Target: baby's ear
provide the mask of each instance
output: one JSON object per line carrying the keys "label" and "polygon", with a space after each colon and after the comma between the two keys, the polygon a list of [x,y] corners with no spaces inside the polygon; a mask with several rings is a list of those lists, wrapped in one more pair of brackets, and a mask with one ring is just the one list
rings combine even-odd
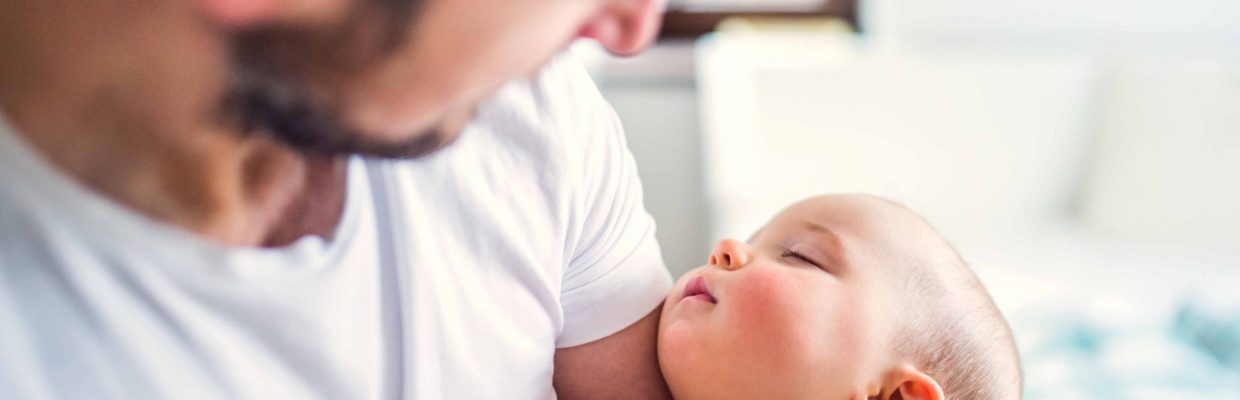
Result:
{"label": "baby's ear", "polygon": [[902,367],[890,374],[882,392],[887,395],[882,400],[944,400],[943,390],[935,379],[911,367]]}

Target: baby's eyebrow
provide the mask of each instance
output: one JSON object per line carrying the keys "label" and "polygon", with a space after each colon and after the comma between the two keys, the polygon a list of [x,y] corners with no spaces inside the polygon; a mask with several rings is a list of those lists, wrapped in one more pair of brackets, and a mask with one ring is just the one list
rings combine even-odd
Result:
{"label": "baby's eyebrow", "polygon": [[804,223],[807,229],[818,232],[830,235],[835,235],[832,231],[823,225],[817,222],[810,220],[805,220]]}
{"label": "baby's eyebrow", "polygon": [[819,223],[807,219],[804,223],[806,229],[822,237],[824,241],[830,248],[827,252],[836,264],[841,265],[845,265],[845,250],[843,242],[840,238],[834,231]]}

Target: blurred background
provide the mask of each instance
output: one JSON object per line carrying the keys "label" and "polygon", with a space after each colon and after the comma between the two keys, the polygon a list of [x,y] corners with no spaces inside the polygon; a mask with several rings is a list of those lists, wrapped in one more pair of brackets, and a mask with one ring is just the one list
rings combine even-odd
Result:
{"label": "blurred background", "polygon": [[704,263],[713,243],[724,237],[744,239],[776,212],[796,200],[820,193],[861,192],[887,196],[920,212],[949,238],[983,279],[1015,329],[1024,359],[1028,399],[1165,398],[1207,395],[1233,399],[1240,390],[1240,2],[1232,0],[1127,1],[1115,0],[672,0],[659,45],[635,59],[613,59],[587,41],[573,47],[623,121],[645,186],[646,205],[659,223],[659,238],[673,276]]}

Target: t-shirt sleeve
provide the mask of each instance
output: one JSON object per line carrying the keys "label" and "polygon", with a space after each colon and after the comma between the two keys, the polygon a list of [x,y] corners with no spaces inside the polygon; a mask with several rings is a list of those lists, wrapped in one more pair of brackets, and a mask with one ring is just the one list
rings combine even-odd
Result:
{"label": "t-shirt sleeve", "polygon": [[644,208],[642,188],[633,156],[628,149],[621,124],[613,109],[603,99],[584,70],[574,64],[569,65],[574,69],[564,74],[571,93],[573,116],[568,135],[573,137],[569,160],[577,165],[572,189],[566,252],[568,263],[563,272],[561,303],[564,318],[562,330],[557,340],[557,348],[570,347],[595,341],[624,329],[650,312],[663,300],[671,286],[671,277],[662,260],[661,251],[655,238],[656,224]]}

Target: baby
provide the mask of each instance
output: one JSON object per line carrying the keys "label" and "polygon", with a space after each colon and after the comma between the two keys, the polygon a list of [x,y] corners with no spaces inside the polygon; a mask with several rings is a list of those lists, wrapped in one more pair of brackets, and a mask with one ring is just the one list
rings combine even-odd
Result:
{"label": "baby", "polygon": [[1021,387],[1019,361],[1009,327],[982,285],[949,244],[919,216],[902,206],[872,196],[822,196],[791,205],[745,242],[722,240],[709,258],[708,265],[684,274],[665,300],[658,335],[658,356],[666,380],[676,399],[954,399],[1019,399]]}

